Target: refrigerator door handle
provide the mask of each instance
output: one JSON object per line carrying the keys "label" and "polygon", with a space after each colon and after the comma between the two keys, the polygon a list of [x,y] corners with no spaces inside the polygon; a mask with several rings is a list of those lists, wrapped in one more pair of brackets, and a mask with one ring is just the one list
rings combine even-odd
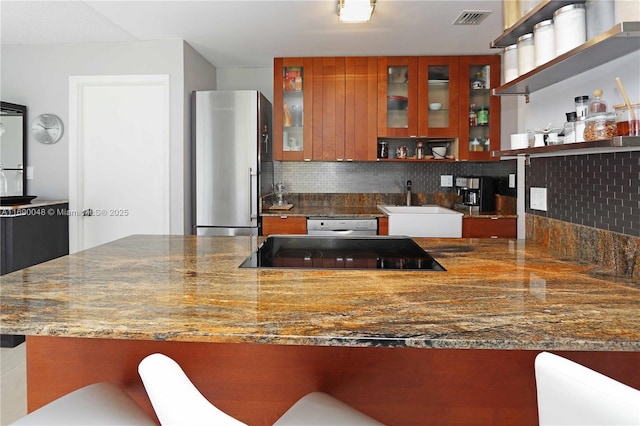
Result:
{"label": "refrigerator door handle", "polygon": [[[254,176],[256,181],[258,174],[253,172],[253,170],[250,166],[249,171],[249,183],[250,181],[249,190],[249,214],[250,220],[256,219],[258,216],[257,212],[254,214]],[[260,200],[257,201],[260,202]]]}
{"label": "refrigerator door handle", "polygon": [[262,139],[263,145],[264,143],[264,154],[267,155],[269,154],[269,139],[268,126],[265,124],[263,128]]}

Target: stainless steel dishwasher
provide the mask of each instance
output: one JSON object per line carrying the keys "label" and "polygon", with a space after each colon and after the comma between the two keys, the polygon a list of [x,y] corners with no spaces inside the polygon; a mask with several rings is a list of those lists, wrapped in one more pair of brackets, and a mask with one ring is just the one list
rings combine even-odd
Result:
{"label": "stainless steel dishwasher", "polygon": [[343,218],[323,217],[319,218],[307,219],[307,235],[377,235],[377,218]]}

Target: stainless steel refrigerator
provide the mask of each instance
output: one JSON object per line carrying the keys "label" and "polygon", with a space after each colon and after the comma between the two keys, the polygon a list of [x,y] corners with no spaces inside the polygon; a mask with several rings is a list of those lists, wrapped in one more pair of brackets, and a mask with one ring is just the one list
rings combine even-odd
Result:
{"label": "stainless steel refrigerator", "polygon": [[261,235],[261,220],[262,198],[271,194],[273,186],[273,166],[271,150],[272,105],[260,92],[248,90],[233,91],[194,91],[192,97],[192,167],[194,227],[193,233],[199,235]]}

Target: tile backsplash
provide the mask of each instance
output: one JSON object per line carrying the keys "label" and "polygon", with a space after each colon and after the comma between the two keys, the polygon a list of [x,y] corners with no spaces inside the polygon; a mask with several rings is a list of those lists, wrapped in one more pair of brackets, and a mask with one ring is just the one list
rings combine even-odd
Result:
{"label": "tile backsplash", "polygon": [[488,162],[427,162],[422,163],[412,162],[274,162],[274,177],[276,182],[284,182],[289,192],[296,193],[404,193],[407,180],[412,180],[413,191],[427,193],[453,192],[453,188],[441,188],[440,183],[440,175],[467,176],[487,175],[497,177],[506,177],[511,173],[516,173],[516,160]]}
{"label": "tile backsplash", "polygon": [[[530,166],[526,166],[526,213],[636,237],[640,237],[640,151],[541,158],[532,158]],[[531,187],[540,187],[547,188],[547,211],[531,210],[529,200]]]}

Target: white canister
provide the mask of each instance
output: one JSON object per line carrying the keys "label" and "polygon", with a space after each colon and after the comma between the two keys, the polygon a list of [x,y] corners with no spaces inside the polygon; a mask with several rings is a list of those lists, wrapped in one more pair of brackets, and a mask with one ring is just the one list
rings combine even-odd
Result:
{"label": "white canister", "polygon": [[511,149],[524,149],[529,147],[529,135],[526,133],[522,133],[520,134],[511,134],[510,139],[511,145]]}
{"label": "white canister", "polygon": [[555,58],[555,47],[554,26],[552,20],[547,20],[540,22],[534,26],[535,63],[536,67],[541,65]]}
{"label": "white canister", "polygon": [[[615,18],[614,7],[614,0],[586,0],[585,4],[586,14],[586,39],[589,40],[609,30],[613,27]],[[636,8],[640,11],[640,3],[636,1]]]}
{"label": "white canister", "polygon": [[586,27],[585,6],[582,4],[569,4],[555,11],[553,19],[554,26],[555,52],[556,56],[559,56],[586,42]]}
{"label": "white canister", "polygon": [[528,33],[521,36],[517,38],[518,54],[518,74],[523,75],[527,73],[535,68],[535,55],[533,35],[532,33]]}
{"label": "white canister", "polygon": [[518,76],[518,53],[517,44],[513,44],[505,48],[503,52],[503,71],[504,83],[507,83],[517,78]]}

